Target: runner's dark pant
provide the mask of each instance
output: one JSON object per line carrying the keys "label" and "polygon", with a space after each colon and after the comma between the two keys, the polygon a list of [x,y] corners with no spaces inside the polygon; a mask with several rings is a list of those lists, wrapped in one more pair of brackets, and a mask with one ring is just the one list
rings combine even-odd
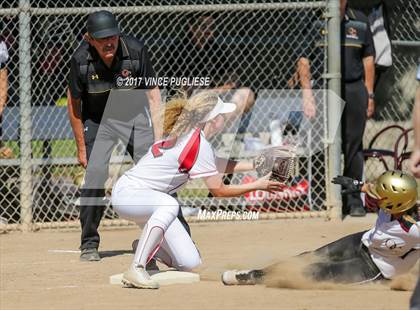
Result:
{"label": "runner's dark pant", "polygon": [[[342,145],[344,156],[344,168],[343,175],[359,180],[363,180],[363,168],[364,164],[363,147],[363,139],[367,118],[368,92],[362,80],[351,82],[346,82],[342,87],[342,95],[345,103],[342,120]],[[361,205],[362,202],[359,194],[354,194],[352,195],[346,195],[343,198],[343,213],[346,214],[349,212],[348,207],[355,204]]]}
{"label": "runner's dark pant", "polygon": [[[362,244],[361,239],[365,231],[349,235],[326,245],[314,251],[304,252],[296,257],[302,257],[311,255],[310,259],[316,261],[308,265],[303,271],[305,276],[317,281],[326,281],[350,284],[354,284],[366,282],[383,280],[384,278],[378,268],[372,260],[368,249]],[[264,269],[262,270],[251,270],[246,276],[256,279],[259,283],[262,281],[268,270]]]}
{"label": "runner's dark pant", "polygon": [[414,289],[413,294],[410,300],[410,310],[420,310],[420,275],[419,273],[419,278],[417,282],[416,288]]}
{"label": "runner's dark pant", "polygon": [[305,269],[305,274],[311,278],[318,281],[330,281],[342,283],[357,283],[384,279],[383,278],[378,268],[372,260],[368,250],[361,241],[363,235],[365,231],[352,234],[326,245],[312,252],[319,261],[311,264]]}
{"label": "runner's dark pant", "polygon": [[[145,153],[153,142],[153,135],[148,123],[144,118],[138,121],[134,124],[115,120],[103,120],[100,125],[90,120],[84,121],[84,133],[86,150],[88,161],[88,166],[86,170],[85,183],[81,191],[81,197],[80,218],[82,230],[81,239],[81,249],[92,248],[98,248],[100,241],[98,230],[99,225],[104,212],[105,205],[103,199],[105,193],[104,184],[108,177],[109,164],[112,152],[119,139],[127,146],[127,151],[131,156],[136,164]],[[190,235],[190,229],[183,216],[180,208],[178,216],[179,219]]]}

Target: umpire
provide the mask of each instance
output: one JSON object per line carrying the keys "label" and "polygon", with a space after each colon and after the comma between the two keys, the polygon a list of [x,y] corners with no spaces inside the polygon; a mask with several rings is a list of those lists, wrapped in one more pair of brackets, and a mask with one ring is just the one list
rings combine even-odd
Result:
{"label": "umpire", "polygon": [[[346,103],[344,108],[342,122],[342,133],[344,160],[344,170],[343,175],[359,180],[363,179],[363,168],[364,162],[362,142],[367,119],[373,115],[374,109],[374,78],[375,74],[374,65],[375,53],[372,36],[369,26],[367,18],[363,13],[347,7],[347,0],[340,0],[340,11],[342,20],[341,25],[341,49],[342,71],[342,96]],[[343,198],[343,215],[348,214],[352,216],[364,216],[366,212],[359,194],[354,194]]]}
{"label": "umpire", "polygon": [[[106,115],[103,113],[108,109],[110,93],[120,86],[121,79],[129,77],[145,79],[155,75],[146,47],[144,43],[132,37],[120,33],[117,21],[113,14],[107,11],[98,11],[88,16],[87,23],[87,32],[82,43],[72,56],[68,91],[68,113],[76,142],[79,162],[86,170],[85,181],[81,191],[81,198],[80,217],[82,230],[81,237],[81,253],[80,260],[85,261],[100,261],[98,250],[100,239],[98,232],[98,227],[105,208],[103,201],[105,195],[104,184],[108,177],[108,167],[113,147],[120,138],[127,146],[127,150],[135,161],[139,160],[153,142],[161,137],[160,128],[157,124],[158,111],[161,101],[159,87],[137,83],[133,88],[144,89],[144,102],[149,104],[142,104],[141,100],[131,100],[133,105],[137,105],[136,122],[127,122],[127,119],[119,119],[120,115],[112,115],[115,109]],[[126,102],[113,102],[114,108],[119,106],[121,111],[126,109]],[[94,151],[99,145],[99,150]]]}

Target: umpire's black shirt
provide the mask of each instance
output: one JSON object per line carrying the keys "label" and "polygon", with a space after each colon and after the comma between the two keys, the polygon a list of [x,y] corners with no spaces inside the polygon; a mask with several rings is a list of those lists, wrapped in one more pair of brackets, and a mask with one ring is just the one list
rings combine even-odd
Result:
{"label": "umpire's black shirt", "polygon": [[345,82],[354,82],[363,79],[364,73],[363,58],[370,56],[375,56],[375,50],[372,35],[367,18],[362,12],[348,8],[341,24],[341,46],[342,74],[343,72],[342,81]]}
{"label": "umpire's black shirt", "polygon": [[69,88],[72,96],[76,99],[81,99],[82,103],[82,118],[83,122],[88,119],[100,124],[111,88],[122,88],[118,85],[118,78],[137,77],[143,77],[143,83],[133,85],[129,88],[137,88],[146,89],[155,87],[145,85],[144,78],[155,77],[155,73],[150,60],[147,49],[143,42],[131,36],[120,35],[118,48],[111,67],[107,67],[98,54],[95,48],[91,46],[88,42],[83,42],[75,52],[71,59],[71,65],[69,77]]}

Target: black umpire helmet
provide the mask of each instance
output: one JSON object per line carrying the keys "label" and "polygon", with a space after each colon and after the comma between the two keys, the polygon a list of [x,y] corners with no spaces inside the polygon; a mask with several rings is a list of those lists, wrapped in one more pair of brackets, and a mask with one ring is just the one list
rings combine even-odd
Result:
{"label": "black umpire helmet", "polygon": [[118,23],[114,15],[108,11],[102,10],[93,13],[88,16],[87,23],[87,30],[90,36],[95,39],[99,39],[112,36],[119,35],[120,33]]}

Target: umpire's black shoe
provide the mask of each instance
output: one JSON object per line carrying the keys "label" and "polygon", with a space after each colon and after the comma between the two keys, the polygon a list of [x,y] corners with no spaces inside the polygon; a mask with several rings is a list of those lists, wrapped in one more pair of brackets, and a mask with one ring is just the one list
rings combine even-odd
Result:
{"label": "umpire's black shoe", "polygon": [[366,216],[366,211],[363,205],[355,204],[350,206],[350,216],[355,217],[362,217]]}
{"label": "umpire's black shoe", "polygon": [[84,262],[93,261],[100,261],[101,259],[98,250],[95,248],[88,248],[81,250],[80,261],[86,261]]}

